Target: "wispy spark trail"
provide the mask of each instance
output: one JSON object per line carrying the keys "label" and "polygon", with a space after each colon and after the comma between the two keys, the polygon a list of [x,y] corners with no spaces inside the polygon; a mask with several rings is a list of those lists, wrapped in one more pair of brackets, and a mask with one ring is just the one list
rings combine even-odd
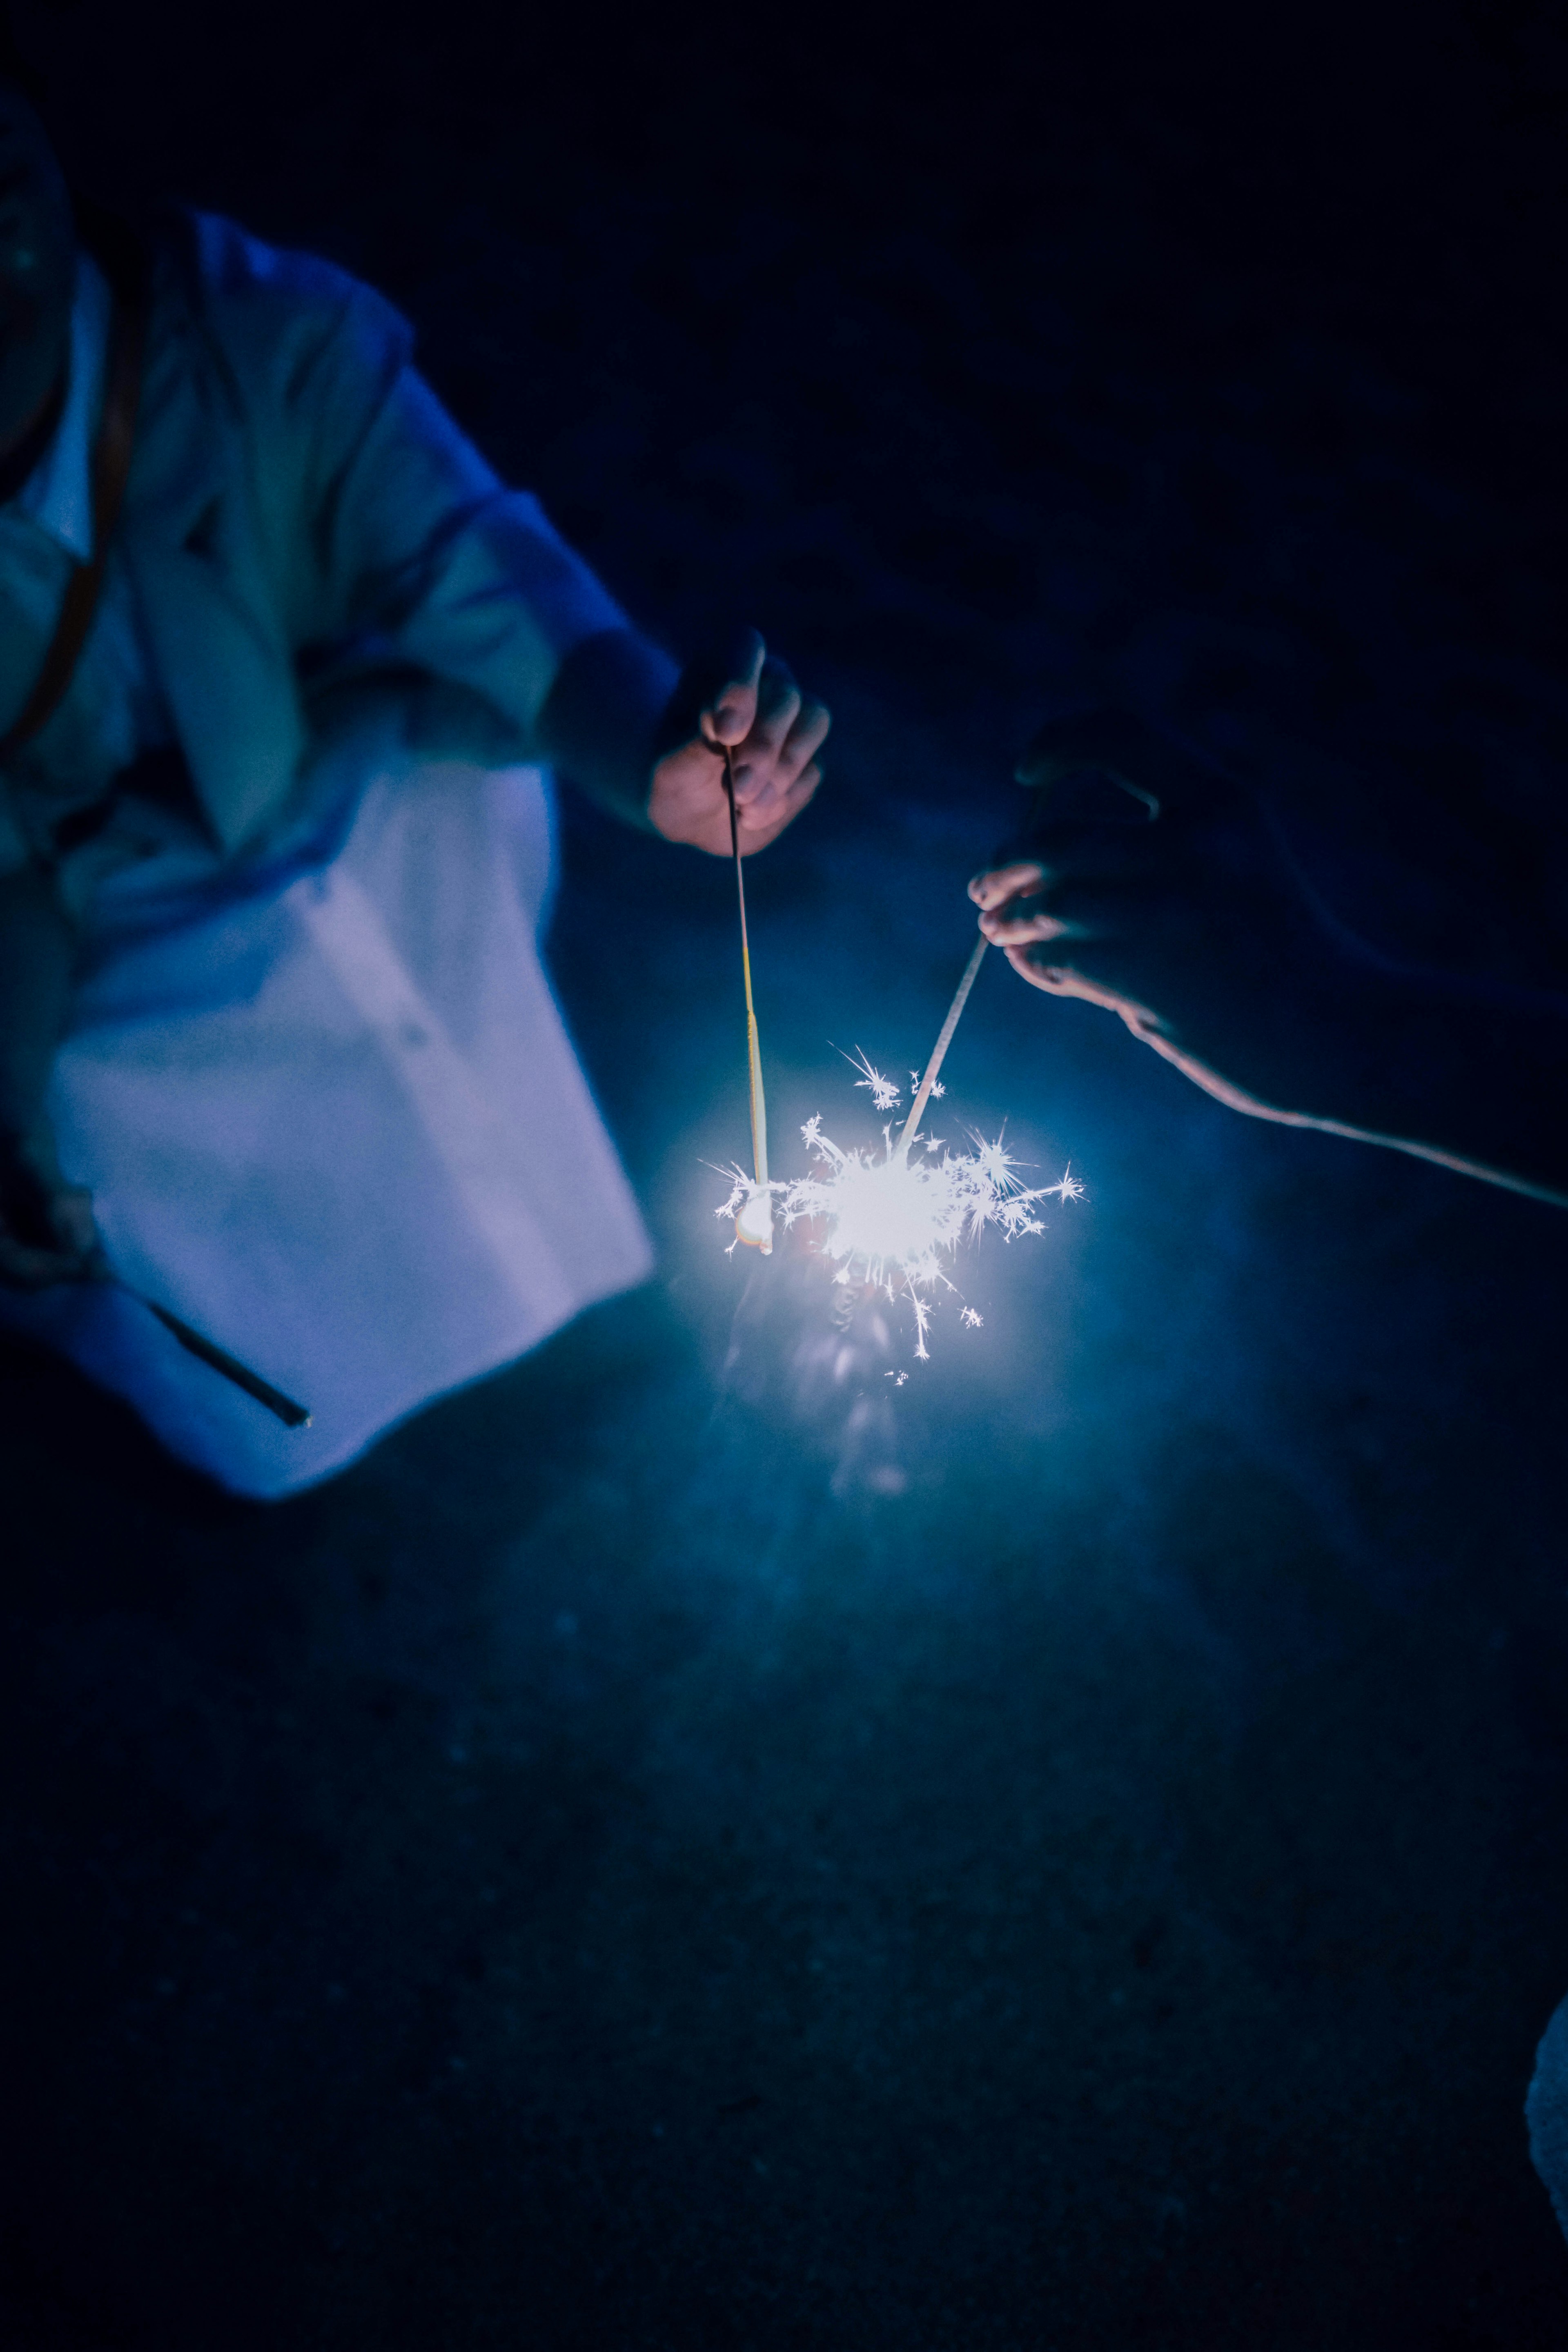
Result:
{"label": "wispy spark trail", "polygon": [[857,1048],[855,1053],[844,1056],[852,1066],[865,1074],[856,1081],[858,1088],[866,1088],[871,1092],[875,1108],[879,1113],[898,1108],[901,1100],[901,1091],[898,1085],[884,1076],[871,1065],[862,1050]]}

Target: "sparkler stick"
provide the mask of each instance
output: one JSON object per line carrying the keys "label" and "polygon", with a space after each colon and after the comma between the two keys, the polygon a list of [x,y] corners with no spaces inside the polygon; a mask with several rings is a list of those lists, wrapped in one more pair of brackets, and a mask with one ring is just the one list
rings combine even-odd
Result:
{"label": "sparkler stick", "polygon": [[[725,791],[728,799],[738,902],[747,1028],[751,1120],[753,1153],[753,1187],[751,1198],[737,1221],[737,1232],[742,1241],[772,1254],[772,1221],[767,1154],[766,1111],[757,1023],[754,1012],[743,879],[743,865],[739,842],[731,747],[715,744],[723,757]],[[748,1230],[748,1211],[752,1213]]]}
{"label": "sparkler stick", "polygon": [[943,1060],[990,942],[983,934],[977,940],[948,1012],[896,1148],[897,1153],[906,1153],[915,1136]]}

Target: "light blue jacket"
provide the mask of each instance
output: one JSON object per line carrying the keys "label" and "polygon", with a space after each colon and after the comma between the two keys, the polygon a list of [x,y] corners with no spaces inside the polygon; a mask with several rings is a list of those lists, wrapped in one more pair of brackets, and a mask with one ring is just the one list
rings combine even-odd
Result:
{"label": "light blue jacket", "polygon": [[585,639],[628,625],[613,599],[552,528],[533,497],[508,490],[453,425],[411,364],[411,330],[386,300],[323,260],[269,248],[222,219],[194,215],[157,251],[140,420],[119,531],[179,738],[210,824],[229,852],[262,837],[288,807],[308,745],[310,680],[369,662],[409,666],[482,698],[505,756],[538,756],[537,720],[564,658]]}

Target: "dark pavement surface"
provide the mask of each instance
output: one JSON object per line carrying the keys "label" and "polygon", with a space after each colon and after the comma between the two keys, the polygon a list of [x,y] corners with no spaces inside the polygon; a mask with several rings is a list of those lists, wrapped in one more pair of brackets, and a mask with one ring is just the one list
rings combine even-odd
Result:
{"label": "dark pavement surface", "polygon": [[[488,2347],[1545,2352],[1568,2341],[1568,2256],[1528,2160],[1521,2108],[1536,2036],[1568,1984],[1568,1642],[1561,1395],[1567,1217],[1400,1158],[1233,1118],[1099,1016],[984,971],[952,1055],[948,1109],[1089,1186],[1035,1241],[981,1250],[963,1277],[984,1327],[939,1316],[931,1361],[886,1394],[902,1493],[878,1493],[776,1376],[792,1276],[725,1257],[710,1169],[745,1149],[732,916],[725,875],[570,810],[554,954],[563,998],[660,1240],[661,1278],[499,1378],[431,1410],[328,1487],[275,1510],[234,1504],[172,1467],[121,1411],[36,1356],[3,1356],[5,2080],[0,2340],[25,2352]],[[1562,355],[1550,325],[1568,72],[1560,16],[1524,5],[1279,21],[974,14],[929,27],[870,15],[641,24],[332,5],[109,7],[21,20],[56,67],[61,126],[104,185],[183,192],[357,267],[411,310],[437,383],[508,473],[533,483],[630,604],[683,645],[736,609],[776,636],[840,710],[831,791],[752,877],[754,952],[780,1164],[810,1112],[845,1139],[871,1125],[834,1045],[904,1071],[926,1052],[969,943],[961,883],[1009,825],[1011,756],[1040,717],[1110,688],[1210,733],[1266,725],[1311,747],[1339,806],[1386,811],[1431,886],[1413,914],[1477,957],[1465,844],[1538,877],[1542,914],[1498,947],[1538,961],[1562,868]],[[748,1281],[740,1371],[721,1370]]]}

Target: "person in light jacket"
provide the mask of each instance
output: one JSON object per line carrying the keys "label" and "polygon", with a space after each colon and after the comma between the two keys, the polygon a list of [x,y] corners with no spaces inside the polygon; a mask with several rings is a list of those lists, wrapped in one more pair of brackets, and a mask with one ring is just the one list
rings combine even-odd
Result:
{"label": "person in light jacket", "polygon": [[[507,1360],[648,1270],[647,1239],[554,1005],[536,948],[552,867],[548,770],[673,843],[730,854],[721,744],[731,746],[741,848],[765,847],[812,798],[828,718],[752,636],[704,675],[678,676],[525,495],[505,489],[414,371],[408,326],[381,297],[320,259],[273,250],[223,219],[181,215],[147,240],[76,216],[38,114],[16,79],[0,81],[0,1321],[54,1345],[132,1401],[172,1448],[239,1491],[272,1496],[325,1475],[428,1397]],[[311,1428],[289,1433],[193,1360],[104,1272],[110,1267],[313,1406]]]}

